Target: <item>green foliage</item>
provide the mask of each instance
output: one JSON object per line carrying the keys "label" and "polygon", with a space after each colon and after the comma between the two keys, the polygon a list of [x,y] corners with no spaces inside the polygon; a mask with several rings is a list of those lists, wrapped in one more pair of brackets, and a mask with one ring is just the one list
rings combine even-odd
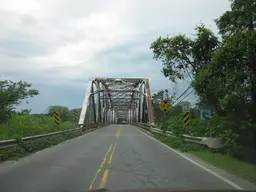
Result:
{"label": "green foliage", "polygon": [[169,137],[162,134],[156,133],[154,133],[153,136],[157,139],[171,147],[175,149],[177,149],[183,152],[196,151],[201,151],[205,150],[205,147],[201,145],[190,143],[187,142],[183,140],[180,136],[175,138],[176,137]]}
{"label": "green foliage", "polygon": [[20,114],[29,115],[31,113],[31,109],[22,109],[20,113],[17,114]]}
{"label": "green foliage", "polygon": [[[50,106],[48,109],[48,114],[30,114],[31,110],[29,109],[25,109],[20,112],[15,112],[14,107],[19,104],[26,99],[34,96],[40,94],[36,89],[31,89],[31,84],[24,82],[20,81],[16,83],[11,81],[0,81],[0,140],[12,139],[16,139],[19,141],[19,145],[9,148],[0,150],[0,161],[12,158],[17,158],[25,155],[51,146],[59,143],[63,141],[74,137],[80,134],[78,132],[74,132],[64,133],[60,135],[56,135],[27,142],[22,142],[21,138],[23,137],[59,131],[73,128],[74,125],[75,124],[68,120],[73,119],[73,111],[69,111],[67,107],[59,106]],[[59,113],[62,120],[60,126],[55,126],[52,116],[55,111]]]}
{"label": "green foliage", "polygon": [[34,89],[31,89],[32,85],[22,81],[16,82],[9,81],[5,80],[0,80],[0,123],[3,122],[7,121],[11,113],[14,109],[14,107],[22,102],[22,100],[27,99],[30,97],[32,97],[39,94],[39,91]]}
{"label": "green foliage", "polygon": [[167,130],[172,132],[175,135],[179,135],[184,133],[183,124],[183,115],[181,112],[181,114],[173,116],[168,118],[167,123],[167,125],[165,125],[169,128]]}
{"label": "green foliage", "polygon": [[191,153],[196,156],[203,160],[212,164],[237,176],[247,179],[255,183],[256,183],[256,166],[252,164],[244,162],[232,157],[217,153],[212,153],[205,151],[192,151]]}
{"label": "green foliage", "polygon": [[0,161],[2,161],[10,159],[16,159],[20,157],[22,157],[28,154],[34,153],[35,152],[57,144],[69,139],[76,137],[80,135],[80,132],[76,131],[78,132],[72,132],[64,133],[59,135],[55,135],[43,138],[41,138],[31,141],[25,142],[21,142],[19,145],[12,147],[0,150]]}
{"label": "green foliage", "polygon": [[178,138],[182,138],[182,134],[187,134],[192,136],[203,137],[221,137],[225,140],[225,144],[223,148],[218,151],[223,153],[227,155],[233,155],[233,156],[238,154],[238,150],[240,149],[237,144],[238,134],[227,128],[228,127],[234,126],[228,119],[220,116],[214,115],[212,119],[212,126],[209,121],[201,120],[199,112],[196,108],[191,108],[190,117],[190,125],[186,130],[183,125],[183,113],[180,105],[176,105],[173,110],[167,116],[167,120],[165,121],[158,122],[158,126],[162,129],[164,134],[167,131],[171,131],[173,135],[178,137],[176,139],[168,137],[162,136],[164,137],[159,139],[162,140],[166,143],[173,147],[183,151],[191,150],[195,149],[202,149],[205,147],[201,146],[198,148],[198,144],[188,143],[184,141],[180,141]]}
{"label": "green foliage", "polygon": [[171,103],[172,103],[175,97],[175,93],[174,92],[171,96],[168,90],[166,89],[164,90],[158,91],[158,92],[153,94],[152,97],[152,101],[154,105],[159,105],[162,100],[167,100]]}
{"label": "green foliage", "polygon": [[231,11],[226,11],[220,18],[216,20],[216,23],[219,29],[220,34],[222,34],[224,38],[225,37],[229,36],[239,31],[244,31],[251,30],[255,29],[255,16],[256,4],[255,0],[245,0],[247,1],[241,0],[231,0]]}
{"label": "green foliage", "polygon": [[5,123],[0,124],[0,140],[3,140],[13,138],[21,138],[27,136],[35,135],[39,134],[46,133],[63,130],[72,128],[72,123],[70,122],[62,122],[59,127],[55,126],[52,117],[44,116],[41,117],[28,115],[22,115],[12,114],[9,120]]}
{"label": "green foliage", "polygon": [[236,113],[239,117],[241,113],[245,115],[246,118],[252,118],[255,111],[255,101],[252,100],[256,86],[253,82],[256,82],[255,74],[256,70],[250,67],[250,63],[247,55],[249,55],[248,49],[253,50],[253,47],[256,47],[256,32],[253,32],[251,43],[246,43],[247,39],[250,35],[245,34],[241,36],[237,34],[231,37],[227,37],[224,41],[222,47],[218,50],[214,56],[212,61],[206,69],[201,70],[195,78],[195,80],[193,83],[195,89],[202,99],[212,105],[218,113],[226,114],[232,110],[232,113]]}
{"label": "green foliage", "polygon": [[165,90],[158,91],[158,92],[153,94],[152,97],[152,101],[155,117],[156,122],[160,122],[163,121],[163,116],[164,114],[159,107],[160,103],[164,100],[168,100],[170,104],[172,104],[175,97],[175,93],[172,93],[171,96],[169,92],[166,88]]}
{"label": "green foliage", "polygon": [[[153,42],[150,48],[153,50],[154,58],[162,60],[163,66],[162,73],[171,80],[175,82],[178,79],[183,79],[185,73],[192,73],[193,80],[191,84],[199,97],[198,106],[205,105],[211,108],[215,114],[212,127],[205,121],[200,120],[197,115],[199,109],[193,109],[191,124],[189,134],[197,136],[209,136],[210,130],[213,137],[223,137],[225,141],[224,153],[230,155],[242,154],[241,148],[249,147],[251,150],[255,149],[256,143],[256,50],[256,32],[255,27],[256,19],[255,15],[256,5],[256,0],[231,0],[231,10],[227,11],[216,20],[216,23],[222,36],[221,43],[212,32],[203,25],[195,27],[196,34],[194,39],[188,37],[184,35],[179,35],[164,38],[160,37]],[[173,131],[177,135],[180,131],[181,118],[177,113],[174,117],[169,116],[168,125],[168,129]],[[250,139],[250,142],[245,141]]]}
{"label": "green foliage", "polygon": [[233,0],[231,6],[231,11],[227,11],[216,21],[223,39],[218,50],[216,52],[212,57],[212,61],[208,63],[208,67],[200,71],[195,77],[193,84],[194,87],[202,101],[206,102],[211,105],[218,114],[224,117],[221,126],[223,130],[221,136],[225,138],[225,153],[232,155],[240,154],[243,156],[241,151],[245,144],[248,148],[248,136],[242,133],[247,132],[254,136],[249,145],[251,148],[255,148],[256,136],[256,80],[256,53],[255,49],[256,45],[255,17],[254,17],[256,5],[255,1],[250,1]]}
{"label": "green foliage", "polygon": [[152,43],[150,48],[152,49],[154,54],[154,58],[158,60],[158,59],[162,60],[163,66],[162,73],[172,81],[176,83],[176,80],[184,78],[185,73],[190,73],[195,74],[199,72],[201,68],[205,67],[211,59],[212,54],[213,54],[218,46],[218,41],[216,36],[208,29],[202,24],[194,29],[196,30],[195,38],[193,39],[186,37],[186,35],[177,35],[173,37],[166,37],[164,38],[160,37]]}
{"label": "green foliage", "polygon": [[239,149],[239,147],[236,142],[239,136],[239,135],[235,133],[230,129],[226,130],[223,130],[223,131],[219,136],[223,138],[224,138],[225,142],[224,145],[224,149],[223,149],[225,153],[226,154],[230,156],[233,156],[237,154]]}
{"label": "green foliage", "polygon": [[69,111],[68,107],[56,105],[55,105],[48,107],[48,114],[49,116],[53,116],[54,112],[58,112],[61,120],[64,121],[68,121],[69,119]]}
{"label": "green foliage", "polygon": [[76,110],[78,115],[78,118],[76,122],[78,122],[80,116],[81,110],[81,108],[75,108],[77,109],[73,109],[69,111],[68,121],[75,121],[74,118],[74,110]]}

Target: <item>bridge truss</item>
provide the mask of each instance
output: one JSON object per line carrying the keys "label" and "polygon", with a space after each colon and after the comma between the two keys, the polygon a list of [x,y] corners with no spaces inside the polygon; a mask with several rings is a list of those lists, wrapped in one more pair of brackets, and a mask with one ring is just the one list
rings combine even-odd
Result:
{"label": "bridge truss", "polygon": [[154,125],[154,117],[152,104],[150,91],[149,80],[144,78],[95,78],[89,80],[88,87],[86,91],[84,100],[79,120],[79,127],[85,127],[89,124],[96,123],[96,124],[113,123],[120,123],[121,121],[125,121],[128,123],[146,123]]}

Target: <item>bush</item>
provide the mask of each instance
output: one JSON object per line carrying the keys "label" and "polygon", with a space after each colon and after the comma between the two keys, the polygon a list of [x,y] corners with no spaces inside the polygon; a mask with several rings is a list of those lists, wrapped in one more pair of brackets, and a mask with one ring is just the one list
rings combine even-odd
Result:
{"label": "bush", "polygon": [[[231,129],[235,125],[231,125],[227,118],[222,117],[218,116],[214,116],[212,120],[212,124],[210,127],[210,122],[202,120],[197,116],[193,114],[193,118],[190,117],[190,126],[186,129],[184,128],[183,123],[183,112],[174,116],[170,116],[165,122],[159,122],[162,126],[161,129],[165,131],[166,130],[170,131],[178,138],[174,138],[166,137],[168,138],[161,137],[160,140],[174,148],[184,151],[198,150],[207,149],[203,146],[198,144],[187,142],[181,139],[183,134],[187,134],[192,136],[203,137],[210,137],[210,132],[212,137],[222,137],[225,141],[224,147],[220,150],[217,151],[227,155],[233,156],[238,154],[240,149],[238,146],[237,141],[240,136]],[[209,151],[212,149],[208,149]]]}
{"label": "bush", "polygon": [[172,137],[166,136],[162,134],[156,133],[154,133],[153,136],[157,139],[171,147],[175,149],[177,149],[184,152],[193,151],[201,151],[206,149],[206,147],[205,146],[192,143],[187,142],[181,137]]}
{"label": "bush", "polygon": [[80,132],[78,131],[74,131],[76,132],[70,132],[52,136],[41,138],[32,141],[24,142],[20,142],[17,146],[9,147],[11,148],[1,149],[0,152],[0,161],[2,161],[10,159],[16,159],[20,157],[22,157],[28,154],[34,153],[35,152],[52,146],[60,143],[66,140],[76,137],[80,135]]}
{"label": "bush", "polygon": [[72,122],[61,122],[60,126],[59,127],[55,125],[52,117],[44,116],[39,117],[35,116],[27,115],[22,115],[12,114],[9,120],[5,123],[0,124],[0,140],[3,140],[13,138],[21,138],[27,136],[35,135],[40,134],[52,132],[69,129],[73,128],[72,127]]}

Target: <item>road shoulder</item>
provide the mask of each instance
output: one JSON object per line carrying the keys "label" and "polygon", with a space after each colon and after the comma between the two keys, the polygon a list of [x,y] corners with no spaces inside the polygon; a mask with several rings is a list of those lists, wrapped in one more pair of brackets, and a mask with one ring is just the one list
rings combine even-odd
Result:
{"label": "road shoulder", "polygon": [[177,150],[172,148],[153,137],[152,133],[142,128],[138,127],[137,127],[139,131],[146,135],[157,142],[163,145],[172,151],[186,159],[196,165],[208,172],[212,174],[222,180],[229,184],[237,189],[241,190],[245,189],[246,190],[256,190],[256,185],[246,180],[233,175],[209,163],[204,161],[190,153],[186,152],[181,152]]}

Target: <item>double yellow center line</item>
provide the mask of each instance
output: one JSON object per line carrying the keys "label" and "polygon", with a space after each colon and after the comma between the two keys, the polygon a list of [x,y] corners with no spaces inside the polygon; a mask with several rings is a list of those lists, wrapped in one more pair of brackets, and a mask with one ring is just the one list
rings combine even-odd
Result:
{"label": "double yellow center line", "polygon": [[[111,164],[115,151],[117,140],[119,137],[121,129],[121,127],[119,127],[116,132],[115,134],[116,138],[114,142],[114,144],[111,144],[102,161],[99,168],[98,169],[89,187],[89,190],[93,188],[94,183],[96,180],[98,176],[101,172],[101,171],[104,167],[106,164],[106,163],[108,159],[108,164]],[[108,173],[109,172],[108,167],[106,167],[101,179],[100,186],[100,188],[104,188],[105,185],[107,181]],[[109,156],[109,160],[108,158]]]}

